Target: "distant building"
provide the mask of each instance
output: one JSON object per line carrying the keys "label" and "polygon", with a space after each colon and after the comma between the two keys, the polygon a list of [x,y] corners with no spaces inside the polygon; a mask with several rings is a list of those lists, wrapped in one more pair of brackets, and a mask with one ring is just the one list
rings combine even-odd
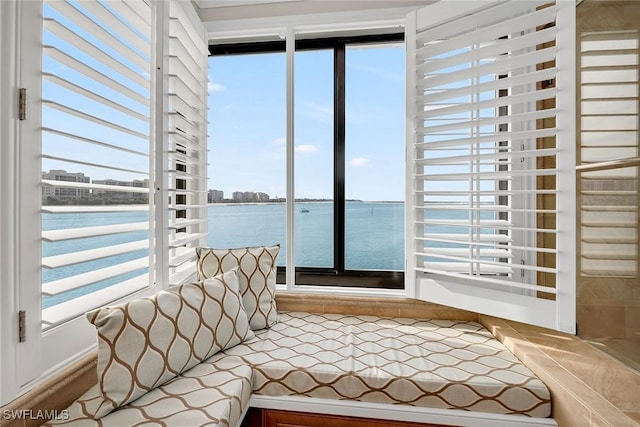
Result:
{"label": "distant building", "polygon": [[[53,204],[67,204],[76,203],[84,199],[89,199],[91,196],[91,190],[87,188],[58,187],[50,185],[42,184],[42,201],[44,205]],[[84,173],[70,173],[65,170],[54,169],[47,172],[42,172],[42,180],[61,181],[79,183],[90,183],[90,177],[84,175]]]}
{"label": "distant building", "polygon": [[258,193],[255,193],[256,197],[256,201],[265,202],[270,200],[270,198],[269,194],[264,193],[260,192],[256,192]]}
{"label": "distant building", "polygon": [[212,189],[208,190],[208,203],[213,203],[218,202],[224,200],[224,192],[220,190],[219,190]]}
{"label": "distant building", "polygon": [[268,194],[260,192],[243,192],[237,191],[232,194],[233,201],[238,202],[262,202],[269,201],[270,197]]}
{"label": "distant building", "polygon": [[[123,191],[115,191],[99,189],[93,189],[93,195],[94,199],[98,199],[107,204],[132,203],[148,203],[148,193]],[[130,187],[149,188],[149,179],[139,180],[125,181],[110,179],[106,179],[104,180],[93,180],[94,184],[118,186],[123,187]]]}
{"label": "distant building", "polygon": [[233,192],[232,197],[234,201],[239,202],[245,202],[250,200],[247,200],[246,195],[248,193],[237,191],[235,192]]}

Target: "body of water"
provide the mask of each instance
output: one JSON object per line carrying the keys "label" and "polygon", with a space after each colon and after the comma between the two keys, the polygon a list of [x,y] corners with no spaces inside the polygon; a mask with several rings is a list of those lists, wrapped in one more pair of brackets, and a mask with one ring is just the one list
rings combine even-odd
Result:
{"label": "body of water", "polygon": [[[404,270],[404,203],[346,202],[345,244],[346,248],[345,263],[347,269],[388,270]],[[209,210],[209,233],[208,246],[218,248],[281,244],[281,250],[277,264],[284,267],[286,256],[286,221],[284,204],[229,204],[227,205],[210,205]],[[299,267],[332,267],[334,255],[333,240],[333,204],[329,202],[310,202],[295,204],[295,227],[296,245],[295,264]]]}
{"label": "body of water", "polygon": [[[346,202],[346,260],[346,269],[387,270],[402,270],[404,266],[404,203]],[[213,204],[208,207],[209,231],[208,246],[218,248],[229,248],[281,244],[281,250],[277,261],[278,265],[284,266],[286,257],[286,223],[284,203],[266,203],[262,204]],[[333,204],[329,202],[296,203],[295,212],[296,242],[296,265],[304,267],[333,267]],[[113,212],[99,213],[43,214],[42,230],[53,230],[148,221],[148,212]],[[147,231],[136,232],[54,242],[42,242],[42,256],[47,257],[147,239]],[[52,269],[43,268],[43,284],[147,256],[148,251],[143,250]],[[141,269],[54,296],[43,297],[43,308],[77,297],[145,273],[147,269]]]}

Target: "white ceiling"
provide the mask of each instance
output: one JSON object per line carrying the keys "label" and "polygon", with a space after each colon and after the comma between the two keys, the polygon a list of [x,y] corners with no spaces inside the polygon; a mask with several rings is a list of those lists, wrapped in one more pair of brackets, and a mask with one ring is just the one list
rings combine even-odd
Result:
{"label": "white ceiling", "polygon": [[439,0],[192,0],[199,9],[198,14],[211,39],[235,38],[252,34],[280,34],[272,30],[295,26],[297,31],[310,31],[312,27],[318,31],[324,31],[330,27],[333,31],[353,29],[356,22],[362,28],[375,28],[401,25],[408,12],[435,2]]}

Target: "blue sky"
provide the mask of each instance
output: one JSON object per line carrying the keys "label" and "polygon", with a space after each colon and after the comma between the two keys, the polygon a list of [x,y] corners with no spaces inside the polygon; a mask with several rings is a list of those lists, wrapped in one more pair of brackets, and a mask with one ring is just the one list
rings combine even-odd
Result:
{"label": "blue sky", "polygon": [[[210,57],[209,86],[209,136],[209,187],[224,191],[227,198],[235,191],[261,191],[276,197],[285,197],[285,132],[286,128],[285,67],[285,53]],[[404,46],[395,47],[347,49],[347,108],[346,119],[347,197],[365,200],[404,200],[404,84],[405,74]],[[333,54],[329,51],[297,52],[295,66],[295,175],[296,197],[317,198],[332,198],[333,132]]]}

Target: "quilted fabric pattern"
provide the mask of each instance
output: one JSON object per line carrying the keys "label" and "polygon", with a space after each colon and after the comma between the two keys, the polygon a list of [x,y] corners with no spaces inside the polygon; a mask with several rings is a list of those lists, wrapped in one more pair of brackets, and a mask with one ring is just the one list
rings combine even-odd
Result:
{"label": "quilted fabric pattern", "polygon": [[204,362],[98,421],[94,421],[91,414],[100,401],[99,390],[93,389],[70,407],[68,425],[87,426],[116,426],[157,425],[181,427],[195,425],[234,426],[250,398],[250,385],[254,393],[273,396],[292,395],[495,413],[539,417],[550,417],[551,408],[549,391],[541,381],[483,327],[474,322],[380,318],[371,316],[323,315],[290,312],[278,314],[278,323],[271,328],[256,332],[256,338],[216,354]]}
{"label": "quilted fabric pattern", "polygon": [[88,391],[69,407],[69,419],[49,422],[44,426],[59,425],[86,427],[160,426],[188,427],[193,426],[234,427],[238,425],[241,416],[248,406],[251,393],[251,368],[241,361],[228,358],[214,363],[204,362],[174,378],[162,386],[151,391],[126,406],[115,410],[102,419],[96,420],[91,416],[102,402],[100,391],[97,385]]}
{"label": "quilted fabric pattern", "polygon": [[236,345],[253,336],[239,295],[237,268],[199,284],[186,284],[171,292],[161,291],[152,297],[137,299],[122,305],[102,308],[87,314],[88,319],[96,326],[98,338],[98,360],[97,364],[98,378],[102,399],[90,408],[95,418],[101,418],[116,408],[134,400],[186,370],[191,368],[219,351]]}
{"label": "quilted fabric pattern", "polygon": [[270,329],[257,332],[256,339],[225,351],[213,357],[239,356],[254,367],[253,388],[255,393],[274,396],[293,395],[441,408],[450,408],[502,414],[517,414],[535,417],[549,417],[551,412],[550,394],[546,386],[490,333],[478,323],[437,320],[394,319],[369,316],[323,315],[304,313],[280,313],[278,323]]}
{"label": "quilted fabric pattern", "polygon": [[277,312],[275,300],[276,274],[276,260],[280,249],[279,245],[267,247],[253,247],[230,249],[196,248],[198,276],[202,280],[225,272],[239,266],[240,286],[240,291],[251,329],[258,330],[272,326],[277,321]]}

